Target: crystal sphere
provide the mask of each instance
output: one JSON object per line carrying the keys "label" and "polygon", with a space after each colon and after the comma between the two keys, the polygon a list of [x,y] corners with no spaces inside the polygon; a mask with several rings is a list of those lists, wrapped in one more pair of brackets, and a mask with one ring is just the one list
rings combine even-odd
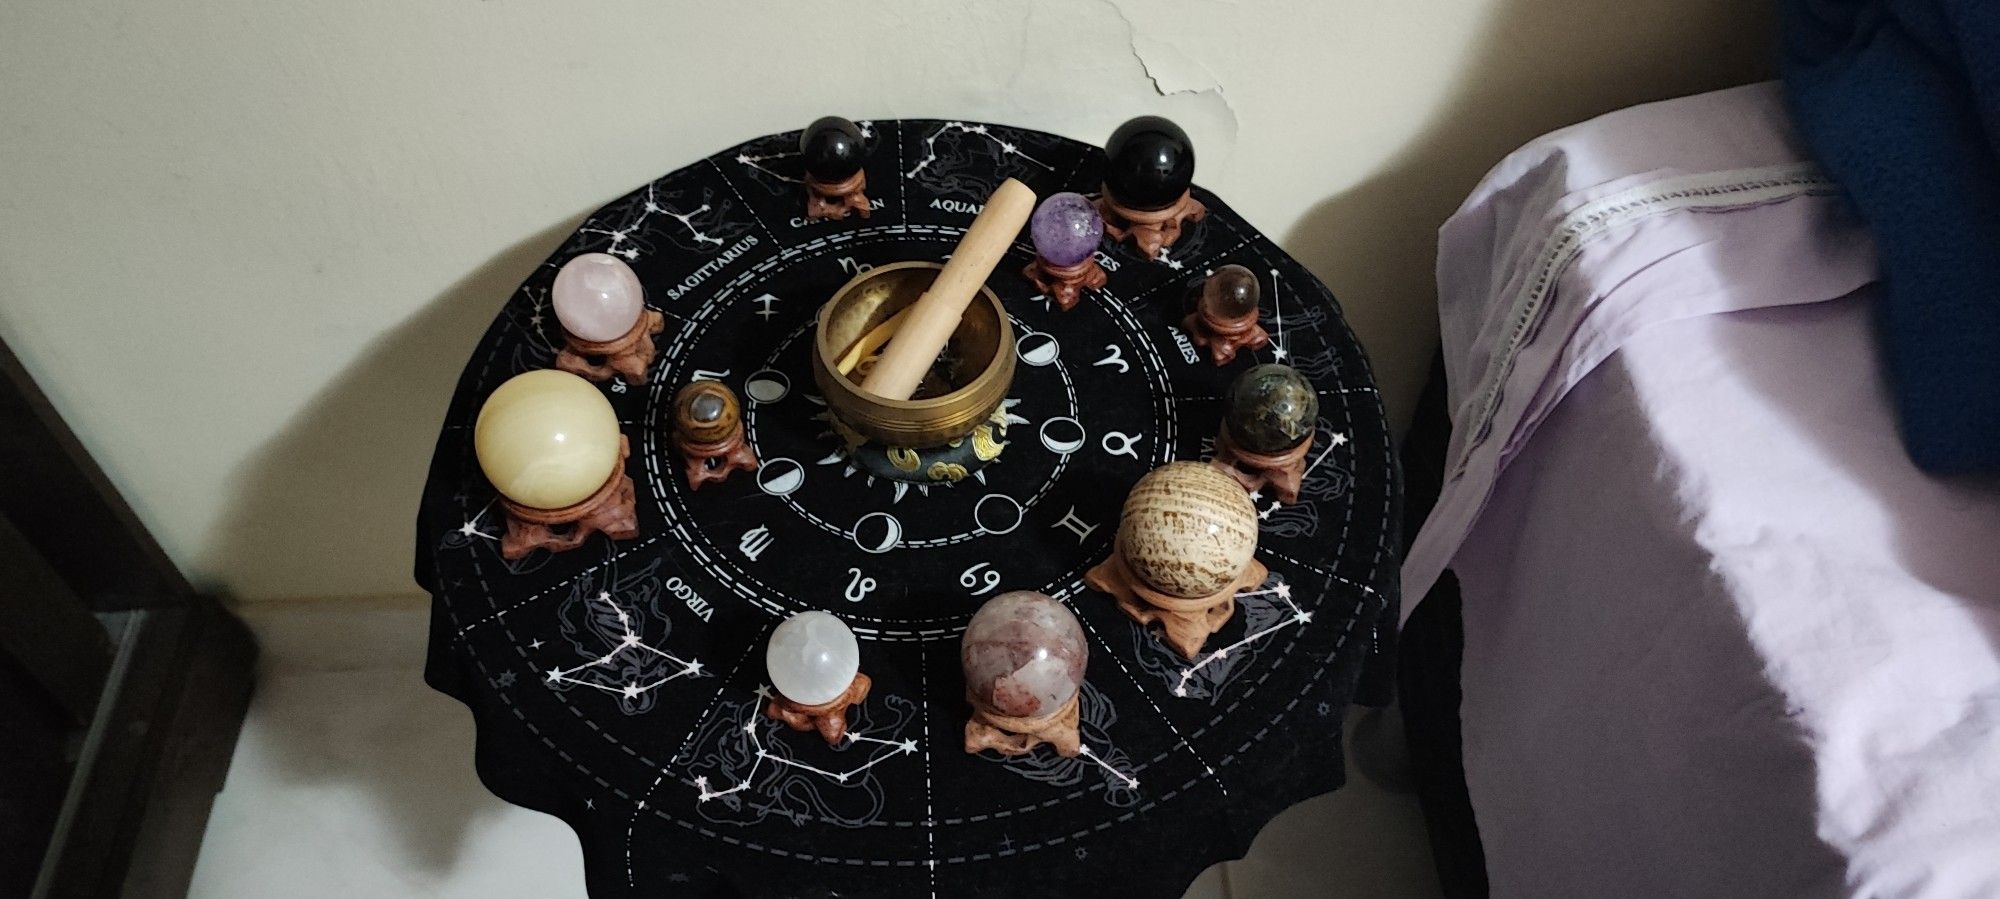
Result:
{"label": "crystal sphere", "polygon": [[485,475],[502,495],[523,506],[538,509],[561,509],[587,499],[608,481],[619,464],[621,426],[611,405],[595,385],[575,375],[555,370],[539,370],[523,373],[506,381],[486,399],[476,420],[474,435],[476,457]]}
{"label": "crystal sphere", "polygon": [[1088,654],[1087,640],[1077,619],[1065,605],[1039,592],[1014,590],[989,599],[973,616],[962,638],[961,653],[970,700],[982,708],[1008,717],[1031,718],[1054,714],[1077,694],[1084,678]]}
{"label": "crystal sphere", "polygon": [[1187,134],[1170,120],[1156,116],[1142,116],[1128,121],[1113,132],[1105,147],[1107,158],[1104,183],[1114,199],[1127,208],[1146,211],[1164,209],[1176,202],[1191,186],[1195,165],[1195,153]]}
{"label": "crystal sphere", "polygon": [[1123,508],[1115,545],[1134,575],[1153,588],[1176,598],[1204,598],[1217,593],[1243,572],[1253,558],[1258,534],[1256,510],[1244,489],[1232,477],[1203,462],[1180,461],[1168,463],[1142,477],[1129,494]]}
{"label": "crystal sphere", "polygon": [[1238,320],[1257,315],[1261,296],[1261,287],[1257,276],[1243,265],[1231,264],[1218,268],[1204,282],[1201,292],[1200,304],[1203,311],[1211,317],[1220,321]]}
{"label": "crystal sphere", "polygon": [[1275,363],[1253,366],[1237,377],[1224,397],[1223,418],[1231,438],[1240,447],[1253,453],[1274,454],[1297,446],[1313,434],[1319,411],[1317,392],[1309,380],[1292,367]]}
{"label": "crystal sphere", "polygon": [[1104,231],[1103,219],[1093,203],[1081,194],[1070,192],[1062,192],[1051,195],[1040,204],[1031,217],[1030,228],[1031,237],[1038,256],[1048,264],[1057,267],[1074,266],[1089,258],[1098,246]]}
{"label": "crystal sphere", "polygon": [[851,121],[835,116],[828,116],[816,120],[802,132],[799,145],[806,172],[819,182],[833,183],[845,180],[860,170],[865,160],[866,146],[861,130]]}
{"label": "crystal sphere", "polygon": [[644,292],[638,277],[622,259],[603,253],[586,253],[571,259],[559,270],[552,288],[552,303],[558,319],[568,333],[582,340],[597,342],[611,341],[627,334],[642,315]]}
{"label": "crystal sphere", "polygon": [[857,640],[851,630],[836,616],[824,611],[806,611],[791,616],[773,630],[767,646],[766,663],[772,686],[785,697],[801,705],[815,706],[830,702],[846,691],[858,673],[859,655]]}

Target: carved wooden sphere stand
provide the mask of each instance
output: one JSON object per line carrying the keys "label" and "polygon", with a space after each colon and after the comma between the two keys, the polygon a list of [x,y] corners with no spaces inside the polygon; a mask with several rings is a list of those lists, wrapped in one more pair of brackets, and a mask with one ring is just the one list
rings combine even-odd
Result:
{"label": "carved wooden sphere stand", "polygon": [[1029,263],[1022,271],[1023,277],[1033,283],[1039,292],[1053,299],[1063,311],[1071,311],[1079,301],[1082,289],[1099,290],[1108,284],[1108,276],[1094,256],[1090,256],[1072,266],[1051,266],[1039,257]]}
{"label": "carved wooden sphere stand", "polygon": [[616,541],[638,536],[634,483],[625,470],[625,462],[629,455],[629,439],[621,434],[618,464],[603,486],[585,500],[560,509],[546,510],[524,506],[502,496],[499,500],[507,519],[507,528],[501,542],[501,552],[504,559],[518,560],[539,549],[560,552],[576,548],[599,532]]}
{"label": "carved wooden sphere stand", "polygon": [[1236,594],[1240,591],[1261,585],[1268,576],[1266,565],[1253,558],[1242,572],[1214,594],[1197,598],[1174,597],[1151,587],[1133,572],[1115,543],[1111,556],[1085,574],[1085,583],[1091,588],[1111,595],[1122,612],[1143,626],[1161,625],[1167,644],[1192,662],[1210,636],[1220,630],[1234,614]]}
{"label": "carved wooden sphere stand", "polygon": [[1200,307],[1183,318],[1183,330],[1195,345],[1208,350],[1212,363],[1218,367],[1232,363],[1240,350],[1258,350],[1270,344],[1270,337],[1258,322],[1258,315],[1254,310],[1245,316],[1232,319],[1219,319],[1211,315],[1209,310]]}
{"label": "carved wooden sphere stand", "polygon": [[657,310],[644,309],[627,334],[609,341],[589,341],[566,333],[566,345],[557,355],[554,367],[594,382],[607,381],[615,375],[621,376],[626,383],[636,386],[647,384],[649,369],[657,351],[651,335],[661,333],[664,327],[664,315]]}
{"label": "carved wooden sphere stand", "polygon": [[857,213],[864,219],[869,217],[872,211],[870,201],[865,192],[867,182],[865,169],[837,182],[824,182],[807,173],[803,180],[806,188],[806,219],[815,221],[829,218],[837,220],[845,219],[851,212]]}
{"label": "carved wooden sphere stand", "polygon": [[1105,232],[1116,242],[1130,238],[1135,246],[1150,260],[1155,260],[1163,249],[1171,246],[1178,240],[1184,220],[1199,222],[1208,215],[1206,207],[1189,192],[1183,192],[1180,198],[1165,208],[1157,210],[1132,210],[1117,202],[1108,189],[1103,189],[1098,200],[1098,207],[1104,219]]}
{"label": "carved wooden sphere stand", "polygon": [[872,686],[871,680],[864,674],[857,673],[844,692],[833,700],[815,705],[800,704],[774,691],[765,709],[766,716],[798,732],[816,731],[829,746],[837,748],[848,734],[847,709],[865,701]]}
{"label": "carved wooden sphere stand", "polygon": [[1027,718],[1006,716],[986,708],[969,696],[973,712],[965,727],[965,751],[972,754],[989,748],[1010,757],[1028,754],[1046,742],[1059,755],[1071,759],[1081,753],[1079,725],[1080,713],[1080,691],[1050,715]]}
{"label": "carved wooden sphere stand", "polygon": [[684,387],[676,397],[673,442],[684,457],[686,475],[691,490],[698,490],[704,483],[724,481],[734,471],[755,471],[760,463],[744,438],[739,404],[733,392],[719,382],[700,379]]}
{"label": "carved wooden sphere stand", "polygon": [[1289,504],[1297,502],[1309,452],[1315,439],[1309,434],[1298,446],[1273,454],[1254,453],[1237,446],[1225,422],[1218,433],[1213,465],[1231,475],[1249,491],[1270,487],[1280,501]]}

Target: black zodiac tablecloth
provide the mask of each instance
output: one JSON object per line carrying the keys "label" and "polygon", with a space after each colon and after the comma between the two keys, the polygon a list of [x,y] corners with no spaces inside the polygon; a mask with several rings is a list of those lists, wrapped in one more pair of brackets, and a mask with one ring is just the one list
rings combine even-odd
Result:
{"label": "black zodiac tablecloth", "polygon": [[[954,485],[916,486],[870,476],[832,435],[808,368],[814,312],[852,274],[890,261],[943,259],[1001,178],[1017,177],[1041,193],[1096,190],[1104,157],[1098,148],[1043,133],[974,123],[909,120],[865,123],[871,217],[806,222],[794,132],[757,139],[651,182],[593,214],[509,300],[465,369],[438,444],[419,516],[417,578],[435,597],[427,680],[475,713],[479,775],[499,797],[561,817],[579,833],[593,895],[910,896],[1178,896],[1208,864],[1241,855],[1273,814],[1342,783],[1341,721],[1383,623],[1395,621],[1398,494],[1389,436],[1365,358],[1326,288],[1209,193],[1195,191],[1211,212],[1156,262],[1108,241],[1099,253],[1110,284],[1064,314],[1019,276],[1032,251],[1019,242],[990,281],[1015,319],[1019,371],[1004,412],[1007,448],[997,461]],[[559,265],[592,250],[628,259],[667,322],[647,386],[604,385],[631,442],[641,536],[507,562],[498,553],[505,518],[473,455],[472,426],[483,399],[512,374],[550,366],[563,339],[548,299]],[[1280,359],[1305,372],[1322,394],[1317,437],[1298,504],[1256,495],[1268,581],[1240,596],[1236,618],[1190,663],[1081,583],[1086,568],[1107,557],[1125,492],[1154,466],[1211,455],[1225,386],[1246,366]],[[1085,756],[966,754],[958,635],[982,600],[1009,589],[1038,589],[1067,603],[1084,623],[1091,654],[1080,707]],[[765,638],[786,614],[830,610],[853,626],[874,691],[851,715],[856,738],[838,749],[763,717]],[[760,470],[691,492],[668,435],[674,392],[694,378],[717,378],[737,391]],[[1227,262],[1258,272],[1272,346],[1217,369],[1178,328],[1189,286]]]}

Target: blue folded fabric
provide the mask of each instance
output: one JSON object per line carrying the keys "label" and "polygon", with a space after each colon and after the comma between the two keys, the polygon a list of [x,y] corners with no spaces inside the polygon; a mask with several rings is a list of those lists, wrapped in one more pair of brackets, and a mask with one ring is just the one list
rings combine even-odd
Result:
{"label": "blue folded fabric", "polygon": [[2000,152],[2000,3],[1993,0],[1786,0],[1783,73],[1796,123],[1822,166],[1843,186],[1877,238],[1885,289],[1879,314],[1884,352],[1908,452],[1917,466],[1937,474],[2000,473]]}

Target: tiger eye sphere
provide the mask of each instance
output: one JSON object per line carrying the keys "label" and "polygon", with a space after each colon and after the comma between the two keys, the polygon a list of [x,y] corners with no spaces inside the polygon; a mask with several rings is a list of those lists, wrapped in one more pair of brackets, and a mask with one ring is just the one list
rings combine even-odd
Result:
{"label": "tiger eye sphere", "polygon": [[520,374],[503,383],[483,404],[474,427],[475,456],[489,481],[506,498],[525,507],[548,510],[565,508],[589,498],[609,480],[617,468],[620,454],[620,426],[613,408],[596,386],[573,374],[555,370],[538,370]]}
{"label": "tiger eye sphere", "polygon": [[1257,543],[1257,512],[1244,489],[1232,477],[1203,462],[1181,461],[1169,463],[1141,477],[1124,503],[1115,545],[1134,575],[1154,589],[1174,597],[1191,599],[1211,596],[1230,584],[1252,561]]}
{"label": "tiger eye sphere", "polygon": [[1105,147],[1107,161],[1103,180],[1113,199],[1129,209],[1145,211],[1164,209],[1176,202],[1191,186],[1195,165],[1195,153],[1187,134],[1170,120],[1156,116],[1143,116],[1129,120],[1113,132]]}
{"label": "tiger eye sphere", "polygon": [[1088,653],[1084,632],[1074,614],[1060,602],[1034,591],[1011,591],[988,600],[973,616],[962,638],[961,655],[970,700],[982,708],[1008,717],[1031,718],[1053,714],[1077,695],[1084,678]]}
{"label": "tiger eye sphere", "polygon": [[832,183],[845,180],[861,169],[866,157],[866,144],[861,131],[853,122],[836,116],[827,116],[815,121],[801,133],[800,150],[806,172],[820,182]]}
{"label": "tiger eye sphere", "polygon": [[1260,281],[1248,268],[1233,263],[1217,269],[1203,284],[1199,302],[1202,311],[1211,318],[1222,322],[1257,316],[1261,295]]}
{"label": "tiger eye sphere", "polygon": [[1317,392],[1309,380],[1291,366],[1268,362],[1252,367],[1237,377],[1224,397],[1223,418],[1231,439],[1242,449],[1261,454],[1274,454],[1296,447],[1314,433],[1319,410]]}
{"label": "tiger eye sphere", "polygon": [[690,383],[677,394],[675,402],[675,426],[687,440],[697,443],[716,443],[725,439],[740,424],[740,405],[732,390],[720,382],[709,380],[699,380]]}

